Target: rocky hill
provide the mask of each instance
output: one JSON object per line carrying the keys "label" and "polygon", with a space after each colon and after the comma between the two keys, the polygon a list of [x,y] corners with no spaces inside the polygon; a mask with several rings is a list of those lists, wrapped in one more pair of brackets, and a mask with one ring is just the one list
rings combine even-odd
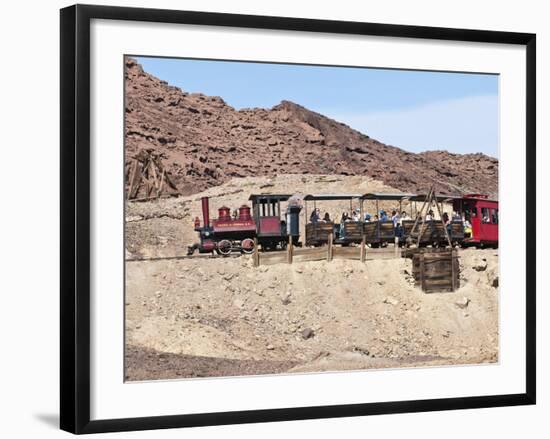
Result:
{"label": "rocky hill", "polygon": [[145,72],[135,60],[128,58],[126,62],[126,116],[125,120],[127,160],[140,149],[152,148],[164,155],[164,162],[182,194],[193,194],[224,183],[235,177],[264,176],[279,174],[316,174],[365,175],[398,189],[411,192],[425,191],[434,183],[438,192],[452,194],[474,192],[487,193],[496,197],[498,190],[498,160],[483,154],[452,154],[445,151],[433,151],[417,154],[384,144],[343,124],[288,101],[284,101],[270,109],[257,108],[237,110],[226,104],[222,98],[183,91]]}

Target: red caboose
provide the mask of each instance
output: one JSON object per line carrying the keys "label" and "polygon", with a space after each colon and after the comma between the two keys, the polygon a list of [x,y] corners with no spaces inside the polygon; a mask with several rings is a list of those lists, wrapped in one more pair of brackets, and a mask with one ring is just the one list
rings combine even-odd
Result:
{"label": "red caboose", "polygon": [[487,195],[477,194],[468,194],[460,198],[453,199],[453,209],[461,214],[463,217],[466,225],[468,221],[471,225],[471,232],[466,234],[463,244],[482,247],[498,247],[498,233],[499,211],[498,201],[493,200],[489,200]]}

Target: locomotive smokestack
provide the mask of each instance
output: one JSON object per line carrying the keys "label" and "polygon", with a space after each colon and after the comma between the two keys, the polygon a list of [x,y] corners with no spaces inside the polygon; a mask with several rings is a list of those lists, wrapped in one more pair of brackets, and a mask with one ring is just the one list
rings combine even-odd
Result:
{"label": "locomotive smokestack", "polygon": [[202,197],[201,200],[202,205],[203,223],[204,221],[203,227],[208,227],[209,225],[209,198],[207,197]]}

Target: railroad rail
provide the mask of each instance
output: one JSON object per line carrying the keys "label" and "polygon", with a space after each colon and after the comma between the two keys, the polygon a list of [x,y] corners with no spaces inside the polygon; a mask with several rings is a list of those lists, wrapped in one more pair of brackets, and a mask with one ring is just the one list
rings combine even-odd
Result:
{"label": "railroad rail", "polygon": [[141,258],[129,258],[124,260],[127,262],[136,262],[151,261],[172,260],[195,259],[203,259],[230,258],[235,258],[241,256],[239,252],[239,254],[220,255],[213,253],[208,254],[188,255],[169,256],[163,257]]}

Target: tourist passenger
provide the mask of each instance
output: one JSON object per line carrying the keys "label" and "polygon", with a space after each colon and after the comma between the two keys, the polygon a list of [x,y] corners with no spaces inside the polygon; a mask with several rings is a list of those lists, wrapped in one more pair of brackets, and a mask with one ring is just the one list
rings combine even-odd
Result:
{"label": "tourist passenger", "polygon": [[328,212],[326,212],[323,219],[324,222],[329,223],[331,222],[330,216]]}
{"label": "tourist passenger", "polygon": [[393,223],[394,228],[398,228],[397,227],[400,222],[400,217],[398,213],[394,210],[393,209],[391,219]]}
{"label": "tourist passenger", "polygon": [[380,221],[387,221],[388,219],[386,212],[384,210],[380,210]]}
{"label": "tourist passenger", "polygon": [[402,228],[400,222],[400,218],[399,213],[396,212],[398,211],[393,210],[391,214],[391,219],[395,233],[396,238],[401,238],[402,234]]}
{"label": "tourist passenger", "polygon": [[344,223],[350,220],[347,212],[343,212],[341,218],[340,223],[339,236],[341,239],[344,235],[345,228]]}
{"label": "tourist passenger", "polygon": [[353,211],[352,214],[351,220],[354,221],[360,221],[360,213],[357,209]]}
{"label": "tourist passenger", "polygon": [[365,213],[364,217],[364,221],[367,222],[369,222],[371,219],[371,215],[367,213]]}
{"label": "tourist passenger", "polygon": [[427,220],[425,221],[432,221],[434,218],[434,214],[433,210],[429,210],[428,214],[427,214],[425,219]]}
{"label": "tourist passenger", "polygon": [[310,216],[310,222],[314,224],[318,222],[320,219],[320,209],[317,208],[313,210]]}
{"label": "tourist passenger", "polygon": [[406,211],[402,211],[399,221],[399,226],[398,230],[399,232],[398,236],[401,240],[404,237],[405,233],[405,229],[403,225],[403,221],[407,221],[412,219],[408,216]]}
{"label": "tourist passenger", "polygon": [[452,221],[462,221],[462,217],[459,215],[457,211],[453,211],[452,217]]}
{"label": "tourist passenger", "polygon": [[449,216],[447,212],[444,212],[442,216],[442,219],[444,224],[448,224],[449,222]]}
{"label": "tourist passenger", "polygon": [[472,236],[472,226],[469,220],[465,219],[463,222],[464,227],[464,231],[465,237],[467,237],[468,238]]}

